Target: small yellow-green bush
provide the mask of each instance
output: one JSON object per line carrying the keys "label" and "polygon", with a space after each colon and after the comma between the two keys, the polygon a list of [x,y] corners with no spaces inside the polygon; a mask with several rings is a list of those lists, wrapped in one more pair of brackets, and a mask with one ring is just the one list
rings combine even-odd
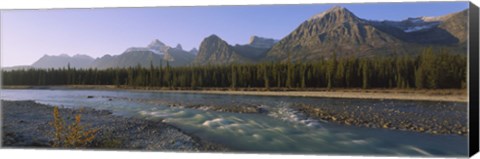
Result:
{"label": "small yellow-green bush", "polygon": [[86,147],[90,143],[95,139],[96,133],[100,130],[95,128],[87,130],[81,123],[81,115],[76,113],[75,117],[75,121],[68,125],[62,117],[61,117],[59,112],[58,107],[54,107],[53,114],[54,119],[53,123],[54,131],[54,138],[53,147],[76,148]]}

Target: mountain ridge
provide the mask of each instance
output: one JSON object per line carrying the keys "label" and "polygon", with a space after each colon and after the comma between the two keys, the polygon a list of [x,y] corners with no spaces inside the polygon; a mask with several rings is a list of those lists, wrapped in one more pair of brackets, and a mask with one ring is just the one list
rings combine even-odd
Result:
{"label": "mountain ridge", "polygon": [[196,65],[213,64],[226,64],[234,62],[239,61],[247,62],[245,58],[237,52],[236,52],[232,46],[231,46],[225,41],[216,35],[212,34],[204,39],[201,43],[199,49],[198,53],[193,63]]}
{"label": "mountain ridge", "polygon": [[[296,61],[300,60],[307,61],[331,57],[335,53],[338,57],[348,56],[361,57],[393,55],[394,54],[415,54],[420,52],[422,48],[431,47],[439,48],[444,47],[454,50],[463,50],[461,46],[457,45],[459,41],[449,32],[439,26],[445,25],[445,28],[449,28],[456,31],[459,38],[466,39],[462,31],[467,30],[463,27],[458,28],[459,22],[456,21],[448,23],[448,19],[459,19],[463,20],[468,19],[464,16],[455,16],[466,11],[463,11],[445,15],[440,18],[444,22],[429,22],[424,24],[432,25],[431,28],[425,28],[414,30],[416,23],[407,23],[407,21],[396,22],[382,21],[382,22],[366,20],[358,17],[347,9],[342,7],[337,6],[314,16],[301,24],[268,51],[265,61],[285,61],[289,59]],[[399,24],[406,25],[404,28]],[[406,19],[410,21],[417,19]]]}
{"label": "mountain ridge", "polygon": [[185,66],[191,64],[195,56],[195,55],[183,50],[181,44],[177,44],[175,48],[170,47],[159,40],[155,39],[149,44],[145,47],[135,47],[136,49],[129,48],[120,55],[109,56],[105,56],[96,59],[90,67],[93,68],[100,68],[102,69],[120,67],[134,67],[139,65],[143,67],[149,67],[150,63],[156,66],[164,65],[168,62],[170,66]]}
{"label": "mountain ridge", "polygon": [[[182,66],[216,64],[247,63],[255,63],[269,61],[276,61],[280,62],[289,60],[298,61],[311,61],[328,58],[334,54],[339,57],[370,57],[420,53],[423,48],[432,47],[437,50],[445,48],[454,53],[465,53],[467,38],[467,23],[468,9],[436,17],[416,17],[398,21],[385,20],[381,21],[362,19],[346,8],[341,6],[336,6],[314,15],[303,22],[283,38],[279,40],[257,36],[251,36],[248,43],[231,45],[217,35],[213,34],[203,39],[198,48],[194,48],[189,51],[183,50],[181,43],[172,48],[156,38],[144,47],[129,47],[122,53],[118,55],[105,55],[95,59],[86,57],[82,55],[75,55],[71,57],[67,55],[50,56],[46,55],[30,66],[44,68],[52,67],[56,68],[65,67],[70,63],[71,67],[86,68],[97,68],[102,69],[116,67],[127,67],[152,63],[158,65],[168,63],[172,66]],[[69,60],[70,58],[87,60],[79,63]]]}
{"label": "mountain ridge", "polygon": [[58,55],[45,55],[31,65],[31,67],[36,68],[65,68],[69,67],[76,68],[87,68],[94,60],[93,58],[87,55],[75,54],[77,55],[70,56],[66,54],[62,54]]}

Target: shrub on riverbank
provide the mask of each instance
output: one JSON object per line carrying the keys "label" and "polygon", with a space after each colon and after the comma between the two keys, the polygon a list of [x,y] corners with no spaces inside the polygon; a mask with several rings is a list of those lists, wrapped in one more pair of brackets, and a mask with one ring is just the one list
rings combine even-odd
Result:
{"label": "shrub on riverbank", "polygon": [[76,148],[81,147],[85,147],[93,141],[99,129],[95,128],[91,129],[86,129],[81,123],[81,115],[76,113],[74,123],[69,124],[60,116],[59,112],[58,107],[54,107],[53,112],[53,116],[54,120],[52,124],[54,128],[54,136],[53,147]]}

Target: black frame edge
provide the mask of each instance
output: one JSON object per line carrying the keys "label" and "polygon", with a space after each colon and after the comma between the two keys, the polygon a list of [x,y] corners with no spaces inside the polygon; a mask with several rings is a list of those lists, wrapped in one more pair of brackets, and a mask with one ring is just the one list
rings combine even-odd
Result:
{"label": "black frame edge", "polygon": [[476,154],[479,150],[479,8],[474,4],[470,1],[469,8],[469,22],[468,26],[469,30],[469,42],[468,46],[469,52],[469,155],[470,157]]}

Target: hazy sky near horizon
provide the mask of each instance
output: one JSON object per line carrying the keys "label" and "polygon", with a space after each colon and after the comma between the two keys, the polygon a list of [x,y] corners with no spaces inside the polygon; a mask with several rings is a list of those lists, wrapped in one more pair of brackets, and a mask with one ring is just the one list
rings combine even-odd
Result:
{"label": "hazy sky near horizon", "polygon": [[460,11],[468,8],[468,2],[419,2],[417,3],[380,3],[344,4],[277,5],[235,6],[181,7],[120,8],[29,10],[7,10],[1,12],[0,26],[1,66],[5,67],[31,64],[46,54],[50,55],[69,54],[67,55],[84,54],[97,58],[107,54],[118,55],[130,47],[140,47],[148,45],[153,39],[157,39],[173,47],[180,43],[186,51],[198,47],[203,39],[212,34],[216,34],[230,44],[247,44],[250,36],[255,35],[271,38],[280,39],[287,35],[307,19],[336,5],[343,6],[361,18],[375,20],[402,20],[409,17],[432,16],[438,16]]}

